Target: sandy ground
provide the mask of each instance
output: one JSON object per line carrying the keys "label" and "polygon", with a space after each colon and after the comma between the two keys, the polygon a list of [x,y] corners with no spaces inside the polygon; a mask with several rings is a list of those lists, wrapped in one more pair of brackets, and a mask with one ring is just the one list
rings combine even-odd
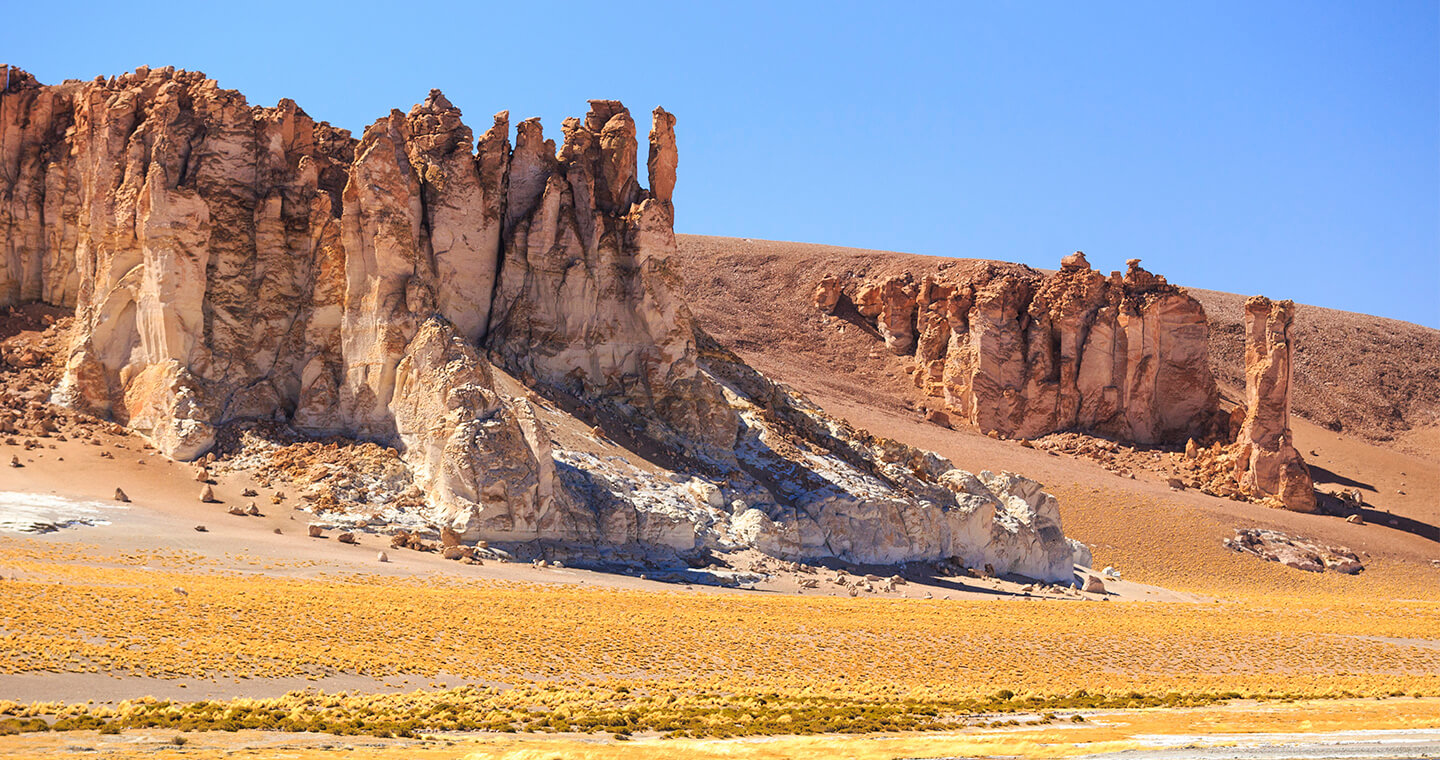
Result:
{"label": "sandy ground", "polygon": [[[571,568],[537,568],[522,562],[467,565],[443,559],[439,554],[389,548],[388,530],[379,525],[360,532],[358,545],[340,544],[331,529],[325,538],[308,537],[306,527],[316,517],[298,508],[293,497],[278,505],[271,502],[276,491],[294,495],[296,489],[279,481],[266,488],[245,474],[211,474],[217,503],[202,503],[196,465],[176,462],[158,454],[137,436],[101,434],[101,444],[41,437],[42,447],[29,449],[0,442],[0,461],[18,455],[24,467],[0,467],[0,494],[35,494],[85,505],[88,514],[98,511],[99,524],[66,527],[41,533],[0,533],[0,548],[25,542],[57,547],[83,547],[82,555],[71,561],[82,565],[115,566],[104,557],[152,558],[140,566],[210,573],[240,573],[266,577],[337,578],[353,573],[384,577],[424,576],[649,590],[680,590],[695,594],[842,596],[849,592],[829,581],[837,569],[819,567],[815,573],[784,572],[771,560],[762,580],[739,589],[665,582],[630,575]],[[222,674],[190,681],[81,673],[0,675],[0,697],[23,702],[88,699],[110,702],[143,696],[182,700],[277,696],[293,689],[408,691],[442,682],[450,686],[484,682],[453,678],[371,678],[342,674],[321,678],[233,679]],[[957,576],[936,577],[913,573],[894,591],[866,595],[893,599],[991,599],[999,603],[1037,602],[1067,604],[1103,601],[1206,601],[1203,595],[1173,591],[1132,580],[1106,579],[1106,593],[1098,594],[1033,585],[1022,579]],[[574,449],[584,445],[603,454],[613,444],[589,438],[588,429],[553,410],[545,410],[557,439]],[[747,552],[725,558],[737,567],[747,568],[766,561],[759,553]],[[40,578],[0,564],[0,578],[65,582],[59,578]],[[229,507],[253,502],[261,507],[262,516],[231,516]],[[896,568],[842,567],[852,578],[872,571],[888,577]],[[801,588],[802,579],[824,578],[818,590]],[[132,500],[124,505],[112,499],[118,487]],[[255,498],[241,495],[247,488],[257,491]],[[377,560],[383,550],[389,561]]]}
{"label": "sandy ground", "polygon": [[[857,760],[1004,757],[1034,758],[1063,757],[1152,760],[1178,760],[1218,758],[1387,760],[1440,757],[1440,704],[1434,699],[1397,699],[1260,704],[1245,702],[1213,708],[1085,712],[1086,721],[967,729],[961,732],[769,737],[691,740],[638,736],[622,742],[605,735],[566,734],[510,736],[491,734],[452,734],[400,739],[252,731],[188,733],[184,747],[173,745],[174,731],[136,730],[106,737],[91,731],[0,737],[0,758],[35,758],[82,752],[91,757],[118,760],[145,757],[315,758],[342,753],[345,757],[384,760],[534,760],[538,758],[670,758],[756,760],[826,760],[843,757]],[[1038,716],[1018,716],[1028,722]]]}

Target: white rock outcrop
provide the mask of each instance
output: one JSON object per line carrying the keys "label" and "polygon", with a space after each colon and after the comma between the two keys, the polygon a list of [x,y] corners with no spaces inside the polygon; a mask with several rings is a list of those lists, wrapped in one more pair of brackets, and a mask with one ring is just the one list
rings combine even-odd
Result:
{"label": "white rock outcrop", "polygon": [[[519,122],[512,150],[504,111],[478,141],[438,90],[407,113],[392,110],[359,138],[312,119],[291,101],[259,108],[196,72],[143,68],[118,77],[46,87],[6,66],[0,112],[0,306],[35,301],[76,309],[68,362],[53,399],[129,426],[174,458],[204,455],[227,426],[264,420],[305,436],[338,435],[397,447],[436,521],[467,541],[639,544],[681,553],[754,546],[780,557],[881,562],[951,558],[1046,580],[1069,580],[1074,552],[1062,534],[1054,499],[1018,475],[964,474],[935,456],[852,429],[762,376],[708,339],[692,319],[671,266],[677,157],[674,116],[656,108],[649,137],[648,190],[639,184],[637,125],[618,101],[593,100],[584,119],[566,119],[559,151],[535,119]],[[585,452],[558,450],[535,403],[498,392],[502,371],[560,410],[549,417],[595,429],[673,476],[661,477]],[[887,282],[874,295],[887,343],[902,351],[935,340],[929,326],[916,331],[906,286]]]}

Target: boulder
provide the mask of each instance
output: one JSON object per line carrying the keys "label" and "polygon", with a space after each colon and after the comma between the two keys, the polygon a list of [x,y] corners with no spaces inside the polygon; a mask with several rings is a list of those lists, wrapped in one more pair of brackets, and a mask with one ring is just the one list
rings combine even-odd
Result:
{"label": "boulder", "polygon": [[212,487],[207,484],[202,489],[199,496],[199,500],[203,503],[220,503],[220,500],[216,497]]}
{"label": "boulder", "polygon": [[820,311],[827,314],[833,314],[837,308],[842,292],[842,281],[836,275],[825,275],[817,286],[812,297],[813,305]]}
{"label": "boulder", "polygon": [[308,536],[313,538],[314,537],[325,538],[323,526],[315,524],[309,524],[307,527]]}
{"label": "boulder", "polygon": [[117,487],[115,490],[114,499],[116,502],[129,503],[130,499],[126,493],[122,489]]}
{"label": "boulder", "polygon": [[1082,590],[1087,593],[1095,593],[1102,594],[1106,593],[1106,589],[1104,583],[1099,577],[1092,575],[1087,575],[1084,582]]}

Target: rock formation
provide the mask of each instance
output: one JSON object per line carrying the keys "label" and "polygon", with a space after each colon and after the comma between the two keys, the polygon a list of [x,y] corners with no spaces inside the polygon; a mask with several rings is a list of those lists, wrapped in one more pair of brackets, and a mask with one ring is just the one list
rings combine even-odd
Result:
{"label": "rock formation", "polygon": [[[311,118],[292,102],[258,108],[199,73],[145,68],[117,77],[47,87],[7,66],[0,109],[0,306],[36,301],[75,309],[65,367],[54,401],[128,426],[177,459],[195,459],[238,425],[272,424],[294,435],[338,435],[395,447],[429,508],[425,517],[467,540],[650,546],[681,553],[754,547],[780,557],[884,562],[952,558],[1049,581],[1069,580],[1076,549],[1063,538],[1054,499],[1020,476],[963,473],[936,456],[856,431],[761,376],[709,340],[690,317],[667,259],[674,250],[675,118],[656,108],[649,137],[648,191],[638,181],[636,124],[620,102],[596,100],[584,119],[566,119],[559,151],[535,119],[519,122],[512,149],[506,112],[477,140],[438,90],[408,113],[393,111],[356,138]],[[860,298],[895,351],[914,350],[942,365],[937,384],[972,421],[1011,433],[1069,414],[1158,439],[1185,424],[1154,407],[1156,393],[1203,407],[1209,375],[1185,378],[1193,315],[1187,299],[1136,269],[1126,279],[1043,288],[1039,282],[960,284],[886,282]],[[632,466],[626,458],[557,448],[546,417],[596,428],[669,474]],[[1013,374],[1069,331],[1068,368]],[[542,414],[533,401],[500,392],[510,377],[564,411]],[[1093,340],[1097,359],[1081,368],[1078,349]],[[1039,291],[1047,294],[1033,317],[1019,314]]]}
{"label": "rock formation", "polygon": [[1293,344],[1290,336],[1294,307],[1291,301],[1273,302],[1261,295],[1248,299],[1245,309],[1246,345],[1245,366],[1247,403],[1230,411],[1226,435],[1204,447],[1191,440],[1177,463],[1186,483],[1216,496],[1267,503],[1294,511],[1317,512],[1318,506],[1310,473],[1294,443],[1289,422]]}
{"label": "rock formation", "polygon": [[1082,252],[1063,259],[1061,270],[1049,276],[990,268],[964,280],[898,275],[871,282],[842,283],[833,274],[822,281],[814,296],[817,308],[834,313],[842,291],[862,317],[874,320],[874,327],[892,353],[912,356],[915,385],[948,417],[1006,437],[1031,438],[1059,430],[1080,429],[1139,443],[1177,442],[1210,435],[1216,429],[1218,392],[1207,362],[1207,322],[1198,301],[1130,260],[1127,273],[1112,272],[1108,278],[1092,269]]}
{"label": "rock formation", "polygon": [[1314,512],[1317,508],[1312,478],[1298,450],[1294,447],[1290,424],[1292,356],[1293,347],[1289,337],[1295,305],[1289,300],[1275,302],[1257,295],[1246,302],[1246,403],[1244,421],[1235,444],[1238,448],[1236,459],[1237,475],[1242,489],[1254,497],[1274,497],[1291,511]]}

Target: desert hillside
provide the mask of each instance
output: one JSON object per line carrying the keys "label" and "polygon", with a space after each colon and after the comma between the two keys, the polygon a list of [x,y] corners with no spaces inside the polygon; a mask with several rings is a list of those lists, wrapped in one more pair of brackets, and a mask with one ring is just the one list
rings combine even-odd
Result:
{"label": "desert hillside", "polygon": [[[814,373],[809,382],[873,400],[889,408],[905,407],[910,395],[890,380],[900,380],[898,365],[863,328],[843,333],[813,329],[821,323],[810,296],[822,277],[831,274],[873,279],[897,273],[957,273],[989,262],[820,245],[737,238],[681,235],[679,265],[690,288],[691,307],[712,335],[792,383]],[[1295,314],[1294,414],[1321,426],[1420,455],[1434,451],[1440,419],[1440,331],[1401,321],[1301,304]],[[1227,396],[1233,399],[1244,387],[1244,337],[1242,313],[1246,295],[1188,288],[1204,306],[1209,317],[1211,367]],[[1097,270],[1123,269],[1122,263],[1095,257]],[[1023,265],[993,262],[1003,267],[1029,269]],[[1273,298],[1286,298],[1285,293],[1266,293]]]}
{"label": "desert hillside", "polygon": [[[1135,480],[1089,461],[987,437],[961,425],[953,429],[925,422],[905,357],[893,355],[868,323],[823,315],[811,299],[821,277],[831,274],[871,280],[894,274],[943,272],[953,277],[987,265],[1024,270],[1020,265],[737,238],[680,236],[677,261],[697,323],[755,367],[811,396],[831,412],[877,434],[941,453],[961,467],[1015,470],[1037,479],[1060,497],[1066,532],[1094,547],[1097,566],[1116,563],[1149,582],[1193,589],[1306,592],[1358,587],[1244,557],[1224,548],[1222,541],[1239,528],[1272,528],[1317,538],[1362,552],[1370,579],[1401,593],[1433,593],[1440,554],[1440,461],[1426,441],[1434,438],[1440,363],[1440,332],[1406,323],[1310,306],[1298,307],[1295,319],[1294,436],[1321,494],[1359,488],[1371,510],[1370,525],[1354,525],[1334,516],[1304,515],[1168,488],[1163,472],[1139,472]],[[1192,290],[1209,315],[1211,364],[1225,397],[1233,402],[1243,391],[1242,295]],[[1149,456],[1120,445],[1118,457]]]}

